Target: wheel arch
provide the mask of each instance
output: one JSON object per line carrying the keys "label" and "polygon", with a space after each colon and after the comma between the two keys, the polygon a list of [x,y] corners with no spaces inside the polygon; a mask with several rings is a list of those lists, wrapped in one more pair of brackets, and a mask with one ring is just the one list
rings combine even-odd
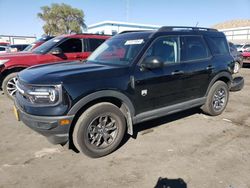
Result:
{"label": "wheel arch", "polygon": [[1,74],[0,86],[2,90],[2,84],[4,79],[10,74],[15,72],[19,72],[27,68],[28,67],[22,66],[18,66],[16,67],[12,67],[4,70]]}
{"label": "wheel arch", "polygon": [[207,96],[210,89],[215,82],[220,80],[221,81],[225,82],[228,86],[230,90],[231,84],[233,79],[231,74],[228,72],[224,72],[226,71],[218,73],[211,81],[210,80],[209,86],[207,90],[206,95]]}
{"label": "wheel arch", "polygon": [[111,90],[107,90],[103,91],[99,91],[91,94],[83,98],[76,103],[71,109],[68,113],[68,115],[75,115],[74,120],[73,118],[72,124],[69,131],[69,140],[70,148],[72,145],[72,136],[71,138],[74,128],[74,127],[77,121],[80,116],[86,109],[95,104],[103,102],[109,102],[115,105],[120,108],[121,112],[123,113],[126,118],[127,126],[127,133],[131,135],[133,135],[133,127],[132,116],[133,118],[135,112],[134,107],[130,99],[124,94],[120,92]]}

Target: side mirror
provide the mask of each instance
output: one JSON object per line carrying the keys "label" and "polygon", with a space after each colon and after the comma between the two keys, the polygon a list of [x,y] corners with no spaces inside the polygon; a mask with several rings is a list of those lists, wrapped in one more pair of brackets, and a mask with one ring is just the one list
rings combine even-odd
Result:
{"label": "side mirror", "polygon": [[63,53],[61,48],[57,47],[54,48],[49,52],[54,55],[59,55]]}
{"label": "side mirror", "polygon": [[150,57],[145,58],[141,64],[142,67],[146,69],[154,69],[163,67],[164,64],[162,60],[161,59],[161,58],[154,56]]}

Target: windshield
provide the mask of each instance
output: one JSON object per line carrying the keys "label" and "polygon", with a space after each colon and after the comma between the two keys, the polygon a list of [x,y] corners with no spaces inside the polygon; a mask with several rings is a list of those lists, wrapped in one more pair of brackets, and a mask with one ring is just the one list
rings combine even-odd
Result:
{"label": "windshield", "polygon": [[96,63],[113,64],[122,65],[126,65],[132,62],[137,55],[145,44],[145,39],[137,38],[139,39],[129,39],[119,38],[115,38],[106,41],[100,46],[96,49],[88,59],[88,61],[91,61]]}
{"label": "windshield", "polygon": [[31,51],[34,45],[35,47],[35,44],[33,43],[29,45],[22,51]]}
{"label": "windshield", "polygon": [[63,39],[63,37],[58,37],[51,39],[48,41],[39,46],[33,50],[34,53],[41,54],[45,53],[52,49],[55,45]]}
{"label": "windshield", "polygon": [[234,45],[237,47],[235,48],[240,48],[244,46],[239,44],[238,44]]}

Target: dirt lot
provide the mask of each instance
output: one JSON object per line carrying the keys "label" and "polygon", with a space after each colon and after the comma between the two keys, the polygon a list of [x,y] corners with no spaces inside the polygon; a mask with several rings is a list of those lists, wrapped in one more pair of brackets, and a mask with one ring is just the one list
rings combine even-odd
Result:
{"label": "dirt lot", "polygon": [[137,135],[136,139],[131,138],[126,141],[117,151],[110,155],[99,159],[90,159],[83,155],[64,149],[60,146],[55,146],[48,143],[46,139],[15,120],[12,111],[12,103],[3,96],[0,96],[0,136],[1,140],[0,145],[0,188],[11,187],[23,187],[27,188],[52,187],[60,188],[65,187],[154,187],[159,177],[163,177],[171,179],[182,178],[186,183],[189,188],[250,188],[250,69],[241,69],[241,73],[245,78],[245,87],[241,92],[230,93],[230,100],[226,112],[217,117],[211,117],[204,115],[197,109],[187,111],[156,120],[137,125],[135,131]]}

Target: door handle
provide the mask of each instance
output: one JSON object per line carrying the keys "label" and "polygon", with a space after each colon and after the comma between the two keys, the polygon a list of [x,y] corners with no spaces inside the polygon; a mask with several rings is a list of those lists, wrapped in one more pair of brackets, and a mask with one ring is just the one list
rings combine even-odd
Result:
{"label": "door handle", "polygon": [[173,75],[179,75],[184,74],[184,71],[180,71],[178,70],[171,73]]}
{"label": "door handle", "polygon": [[211,70],[215,68],[213,67],[215,66],[209,65],[205,68],[208,70]]}

